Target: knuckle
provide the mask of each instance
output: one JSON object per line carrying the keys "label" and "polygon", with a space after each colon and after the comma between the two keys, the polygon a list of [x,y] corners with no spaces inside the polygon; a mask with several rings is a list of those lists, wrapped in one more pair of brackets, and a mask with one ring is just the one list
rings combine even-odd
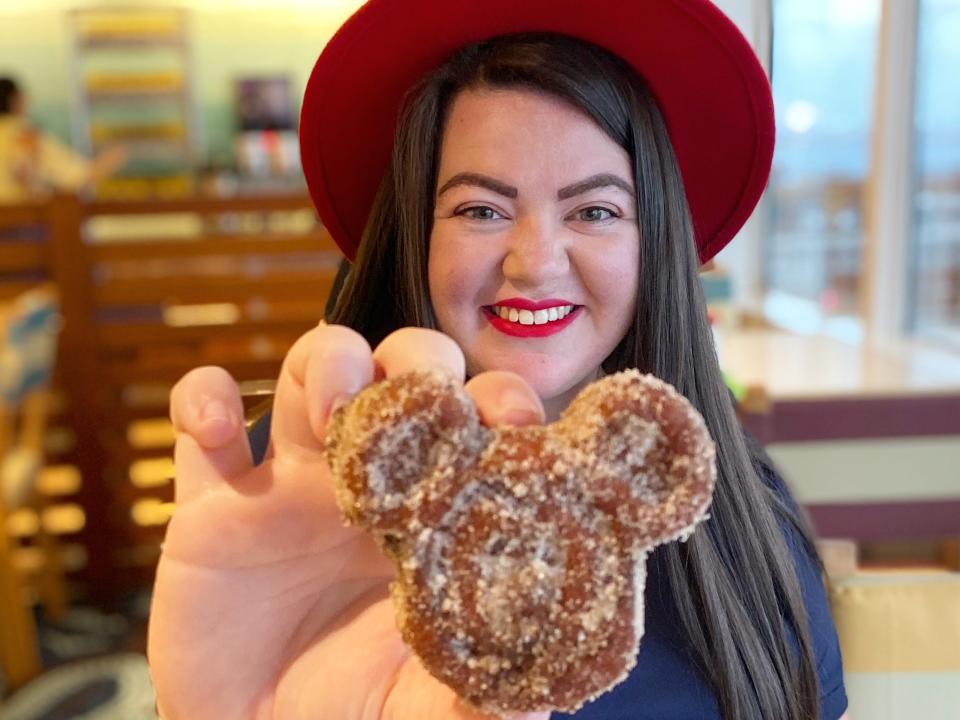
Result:
{"label": "knuckle", "polygon": [[526,388],[528,383],[518,374],[514,372],[505,370],[491,370],[479,373],[472,378],[467,384],[468,387],[482,387],[487,388],[510,387],[515,386]]}
{"label": "knuckle", "polygon": [[442,332],[430,328],[406,327],[391,332],[378,346],[378,350],[385,348],[389,349],[394,345],[410,345],[414,346],[427,345],[455,345],[454,341]]}
{"label": "knuckle", "polygon": [[462,352],[454,340],[440,331],[424,328],[415,328],[411,327],[394,331],[381,342],[373,353],[375,359],[389,369],[395,367],[407,368],[408,365],[427,366],[438,364],[458,368],[463,362]]}
{"label": "knuckle", "polygon": [[201,366],[193,369],[187,372],[175,385],[175,389],[193,389],[228,382],[232,382],[232,378],[226,370],[218,366]]}
{"label": "knuckle", "polygon": [[337,354],[371,354],[370,347],[366,340],[359,333],[348,327],[335,325],[321,325],[305,333],[296,341],[287,354],[287,361],[295,363],[310,359],[320,355]]}
{"label": "knuckle", "polygon": [[349,327],[336,325],[326,325],[316,329],[315,344],[323,350],[334,349],[342,349],[348,352],[365,353],[372,353],[369,344],[361,334]]}
{"label": "knuckle", "polygon": [[182,376],[173,387],[170,392],[170,407],[171,417],[178,426],[181,419],[180,414],[192,400],[198,397],[215,395],[219,396],[235,394],[238,388],[232,376],[224,368],[217,366],[204,366],[192,369]]}

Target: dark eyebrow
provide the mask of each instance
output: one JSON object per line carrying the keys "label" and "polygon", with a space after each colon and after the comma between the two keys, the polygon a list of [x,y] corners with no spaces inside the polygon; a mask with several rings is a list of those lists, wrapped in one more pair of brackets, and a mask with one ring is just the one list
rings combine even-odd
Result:
{"label": "dark eyebrow", "polygon": [[[439,190],[437,194],[438,198],[451,188],[461,185],[470,185],[482,187],[508,198],[514,199],[518,197],[518,189],[508,185],[488,176],[476,173],[459,173],[446,182]],[[565,200],[597,188],[613,186],[622,190],[632,197],[635,191],[630,185],[618,176],[607,173],[601,173],[560,189],[557,195],[559,200]]]}
{"label": "dark eyebrow", "polygon": [[558,199],[563,200],[585,193],[593,189],[612,186],[622,190],[632,197],[634,194],[634,190],[629,184],[619,177],[615,175],[607,173],[602,173],[590,177],[584,180],[560,189],[558,192]]}
{"label": "dark eyebrow", "polygon": [[514,200],[518,195],[517,188],[507,185],[487,176],[476,173],[459,173],[453,177],[442,186],[437,194],[438,198],[444,194],[447,190],[460,185],[470,185],[482,187],[501,195]]}

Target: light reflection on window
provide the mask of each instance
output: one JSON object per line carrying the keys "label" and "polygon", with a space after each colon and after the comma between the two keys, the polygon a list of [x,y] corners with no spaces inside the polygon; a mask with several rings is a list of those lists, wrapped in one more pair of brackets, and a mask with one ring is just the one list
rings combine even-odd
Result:
{"label": "light reflection on window", "polygon": [[778,135],[768,199],[764,265],[766,314],[776,323],[801,332],[828,331],[846,337],[857,332],[853,319],[858,310],[864,221],[863,190],[868,170],[878,25],[881,0],[774,0],[773,60],[772,73]]}
{"label": "light reflection on window", "polygon": [[912,233],[911,294],[907,309],[911,328],[918,336],[960,347],[960,42],[960,0],[921,0],[919,22],[915,131],[916,186]]}

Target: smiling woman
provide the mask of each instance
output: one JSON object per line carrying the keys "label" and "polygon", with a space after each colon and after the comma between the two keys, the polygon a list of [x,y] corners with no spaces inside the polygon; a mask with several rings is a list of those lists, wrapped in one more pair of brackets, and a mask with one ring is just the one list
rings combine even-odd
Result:
{"label": "smiling woman", "polygon": [[[466,355],[468,376],[493,368],[515,372],[526,380],[541,398],[551,422],[581,389],[601,374],[600,366],[625,335],[635,312],[638,272],[639,240],[630,157],[588,115],[558,98],[529,90],[469,90],[458,95],[448,113],[441,147],[437,197],[428,257],[429,290],[439,329],[454,339]],[[506,318],[489,310],[493,307],[506,309]],[[556,320],[549,324],[549,308],[554,308]]]}
{"label": "smiling woman", "polygon": [[[536,391],[549,420],[558,416],[578,390],[601,375],[636,366],[676,385],[703,413],[719,448],[720,478],[707,533],[697,533],[684,545],[672,544],[653,556],[658,588],[673,595],[670,603],[652,602],[647,641],[651,654],[623,685],[576,714],[577,719],[608,718],[625,706],[639,719],[641,703],[653,717],[799,718],[819,711],[828,720],[838,717],[845,701],[836,638],[814,564],[817,558],[801,515],[761,453],[747,449],[717,367],[697,272],[710,238],[695,235],[685,189],[677,158],[661,112],[645,84],[616,58],[588,44],[552,34],[520,34],[466,47],[415,86],[402,110],[391,163],[379,187],[350,272],[330,320],[359,330],[374,345],[400,326],[438,328],[462,349],[468,376],[481,377],[489,370],[514,372]],[[782,633],[762,639],[756,629],[762,618],[783,617]],[[804,547],[802,560],[792,559],[781,529],[790,527],[791,547]],[[807,618],[817,619],[822,646],[813,647]],[[684,703],[671,690],[657,696],[652,687],[675,688],[682,677]],[[678,635],[652,640],[656,628],[683,628]],[[698,659],[691,665],[672,656],[678,646]],[[744,677],[766,690],[754,698]],[[537,325],[536,311],[547,310],[548,323]],[[549,323],[550,307],[565,318]],[[786,612],[774,598],[786,598]]]}
{"label": "smiling woman", "polygon": [[[174,389],[171,414],[180,432],[177,450],[177,513],[170,526],[158,575],[150,654],[161,707],[167,717],[310,717],[471,720],[483,718],[403,647],[388,594],[393,571],[371,538],[341,524],[333,497],[326,436],[331,414],[378,378],[389,381],[421,368],[464,388],[488,428],[542,422],[569,408],[572,395],[599,376],[636,368],[672,385],[700,414],[716,448],[716,484],[709,516],[690,536],[654,550],[646,563],[645,626],[635,666],[622,683],[575,712],[577,720],[680,718],[744,720],[837,720],[846,708],[839,650],[809,529],[782,481],[740,428],[718,366],[699,277],[699,267],[728,242],[751,213],[769,173],[773,134],[769,83],[743,37],[709,0],[595,0],[589,4],[548,0],[369,0],[324,49],[308,84],[301,124],[301,149],[308,185],[322,219],[353,265],[326,323],[299,339],[287,356],[278,384],[264,461],[255,466],[240,425],[237,390],[224,371],[201,367]],[[550,688],[538,695],[536,720],[565,705]],[[459,637],[455,652],[472,659],[491,657]],[[406,398],[396,426],[407,428],[416,409]],[[377,470],[375,486],[392,487],[393,471]],[[538,638],[558,633],[549,620],[532,628]],[[567,559],[579,557],[580,545],[575,539],[563,546]],[[437,465],[458,476],[458,454]],[[408,502],[390,492],[390,503],[402,515]],[[456,415],[450,405],[429,403],[435,413]],[[625,458],[638,449],[620,432]],[[445,512],[440,490],[426,500]],[[391,452],[406,464],[417,453]],[[470,564],[456,571],[483,575]],[[258,660],[238,668],[237,657]]]}

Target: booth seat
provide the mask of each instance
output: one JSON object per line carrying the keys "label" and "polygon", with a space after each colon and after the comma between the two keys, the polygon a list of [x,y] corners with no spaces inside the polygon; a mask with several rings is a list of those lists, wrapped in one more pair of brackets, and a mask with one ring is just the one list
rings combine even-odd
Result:
{"label": "booth seat", "polygon": [[960,720],[960,573],[946,570],[874,570],[858,569],[853,575],[833,580],[830,597],[843,655],[845,683],[850,704],[850,715],[853,719],[886,720]]}

